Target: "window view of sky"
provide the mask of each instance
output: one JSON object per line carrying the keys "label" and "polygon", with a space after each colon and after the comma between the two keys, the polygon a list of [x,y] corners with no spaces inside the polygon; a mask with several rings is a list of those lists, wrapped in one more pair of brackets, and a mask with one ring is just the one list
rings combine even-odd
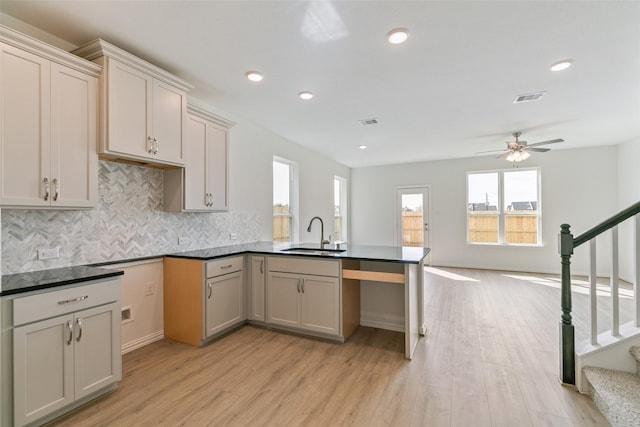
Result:
{"label": "window view of sky", "polygon": [[[513,202],[520,202],[537,201],[538,196],[537,183],[537,170],[527,170],[523,171],[508,171],[504,172],[504,190],[505,206],[509,206]],[[492,172],[488,173],[468,174],[468,203],[486,203],[488,199],[489,205],[499,207],[498,182],[498,172]]]}

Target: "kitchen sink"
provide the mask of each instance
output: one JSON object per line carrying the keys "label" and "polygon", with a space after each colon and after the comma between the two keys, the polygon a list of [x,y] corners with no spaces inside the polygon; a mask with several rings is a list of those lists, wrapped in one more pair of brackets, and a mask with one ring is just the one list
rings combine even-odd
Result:
{"label": "kitchen sink", "polygon": [[325,248],[321,249],[317,248],[299,247],[294,247],[290,248],[281,250],[281,252],[293,252],[313,254],[320,255],[331,255],[340,253],[345,252],[345,249],[333,249]]}

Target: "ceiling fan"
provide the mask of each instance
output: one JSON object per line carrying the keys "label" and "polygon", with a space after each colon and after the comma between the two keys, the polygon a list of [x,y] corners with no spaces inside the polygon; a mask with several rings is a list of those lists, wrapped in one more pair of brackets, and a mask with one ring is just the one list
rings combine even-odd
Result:
{"label": "ceiling fan", "polygon": [[546,152],[550,150],[549,148],[537,148],[538,146],[562,142],[565,140],[561,139],[555,139],[529,144],[525,141],[520,141],[521,132],[514,132],[513,135],[516,141],[506,141],[507,148],[503,150],[493,150],[480,152],[475,154],[489,153],[490,152],[504,151],[504,153],[495,158],[504,158],[508,161],[515,162],[519,162],[525,160],[530,157],[529,151],[538,152]]}

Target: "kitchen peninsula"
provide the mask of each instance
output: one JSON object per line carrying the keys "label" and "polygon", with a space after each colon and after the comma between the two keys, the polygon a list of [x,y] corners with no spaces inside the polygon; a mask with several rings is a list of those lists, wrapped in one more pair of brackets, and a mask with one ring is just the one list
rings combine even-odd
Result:
{"label": "kitchen peninsula", "polygon": [[[166,337],[194,345],[201,345],[247,320],[265,326],[344,342],[360,325],[360,282],[383,282],[391,286],[404,286],[404,315],[405,357],[410,360],[419,338],[425,332],[423,300],[423,264],[430,248],[351,245],[346,246],[258,242],[248,244],[211,248],[165,255],[164,270],[165,301],[164,312]],[[243,295],[247,296],[246,315],[243,311]],[[247,291],[243,291],[243,283],[247,284]]]}

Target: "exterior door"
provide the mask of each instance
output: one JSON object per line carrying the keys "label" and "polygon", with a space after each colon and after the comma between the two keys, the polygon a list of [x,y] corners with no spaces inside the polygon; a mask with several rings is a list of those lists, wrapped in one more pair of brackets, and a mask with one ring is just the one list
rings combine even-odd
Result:
{"label": "exterior door", "polygon": [[396,241],[398,246],[429,247],[429,186],[416,186],[414,187],[397,187],[396,192]]}

